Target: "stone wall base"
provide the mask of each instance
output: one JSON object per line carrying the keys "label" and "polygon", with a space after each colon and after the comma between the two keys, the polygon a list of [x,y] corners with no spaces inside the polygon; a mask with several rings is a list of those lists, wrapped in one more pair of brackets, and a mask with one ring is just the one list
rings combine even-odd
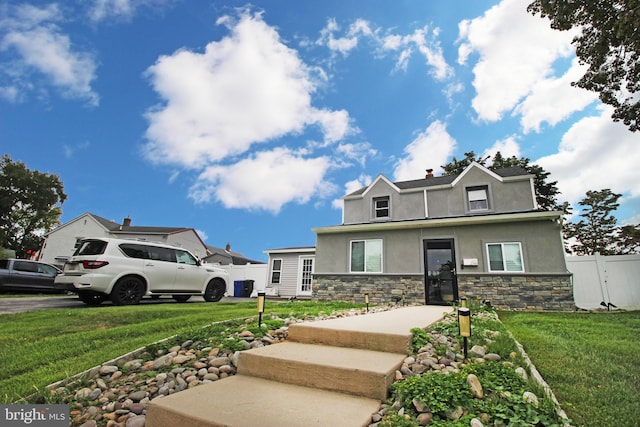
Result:
{"label": "stone wall base", "polygon": [[[495,309],[506,310],[543,311],[575,311],[572,285],[569,275],[458,275],[458,284],[459,296],[490,302]],[[313,280],[313,292],[312,299],[316,301],[344,301],[365,304],[365,294],[369,294],[369,303],[374,304],[425,304],[424,276],[420,275],[315,275]]]}

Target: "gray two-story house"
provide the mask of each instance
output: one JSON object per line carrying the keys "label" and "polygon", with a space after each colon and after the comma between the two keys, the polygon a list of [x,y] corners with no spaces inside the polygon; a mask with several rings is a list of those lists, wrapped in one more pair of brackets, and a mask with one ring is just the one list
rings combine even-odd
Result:
{"label": "gray two-story house", "polygon": [[536,201],[532,175],[520,167],[491,170],[474,162],[458,175],[431,177],[409,181],[393,182],[380,174],[371,184],[344,197],[342,225],[316,228],[316,260],[313,283],[313,298],[320,300],[334,300],[363,301],[366,293],[372,303],[398,302],[403,303],[448,304],[457,301],[463,296],[487,301],[497,308],[527,310],[574,310],[571,276],[566,267],[561,230],[562,211],[539,211]]}

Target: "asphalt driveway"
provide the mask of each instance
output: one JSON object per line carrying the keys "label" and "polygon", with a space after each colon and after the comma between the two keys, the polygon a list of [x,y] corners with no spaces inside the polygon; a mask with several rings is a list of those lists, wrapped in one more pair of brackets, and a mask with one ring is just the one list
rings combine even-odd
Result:
{"label": "asphalt driveway", "polygon": [[[78,299],[77,295],[67,295],[65,296],[53,296],[17,297],[13,298],[9,297],[0,298],[0,314],[8,314],[54,308],[85,308],[90,307]],[[178,304],[171,297],[155,299],[145,298],[140,302],[144,305],[149,304]],[[225,297],[219,302],[240,302],[255,301],[255,299],[248,298]],[[183,304],[192,304],[205,303],[204,298],[197,296],[193,296],[190,300]],[[110,301],[105,301],[101,306],[106,307],[112,305]]]}

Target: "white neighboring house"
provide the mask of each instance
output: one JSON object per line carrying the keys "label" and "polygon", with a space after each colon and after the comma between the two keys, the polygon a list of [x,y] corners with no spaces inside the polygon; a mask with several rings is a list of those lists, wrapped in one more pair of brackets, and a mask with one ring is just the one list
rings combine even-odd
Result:
{"label": "white neighboring house", "polygon": [[152,242],[157,242],[185,248],[200,259],[209,255],[207,247],[193,228],[175,227],[132,226],[130,217],[125,218],[122,224],[111,221],[91,213],[85,213],[45,234],[38,260],[52,264],[61,265],[72,255],[81,239],[92,237],[109,237],[125,239],[133,239]]}
{"label": "white neighboring house", "polygon": [[266,294],[286,298],[297,297],[311,297],[312,293],[312,286],[315,261],[315,246],[309,247],[295,247],[265,250],[264,252],[268,254],[268,265],[266,287]]}

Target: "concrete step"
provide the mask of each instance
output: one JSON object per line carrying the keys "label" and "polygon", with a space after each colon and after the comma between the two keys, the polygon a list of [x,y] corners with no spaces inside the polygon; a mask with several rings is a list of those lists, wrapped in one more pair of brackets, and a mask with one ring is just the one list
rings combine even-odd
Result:
{"label": "concrete step", "polygon": [[238,370],[239,374],[308,387],[312,387],[376,399],[383,400],[387,399],[388,389],[394,380],[396,370],[400,368],[406,355],[367,350],[294,342],[284,342],[279,344],[241,352],[239,357]]}
{"label": "concrete step", "polygon": [[414,306],[393,310],[356,316],[293,324],[289,326],[288,335],[288,340],[302,343],[327,345],[363,349],[384,352],[407,354],[410,349],[412,338],[411,329],[426,327],[442,319],[447,312],[451,311],[451,307],[431,306]]}
{"label": "concrete step", "polygon": [[420,306],[364,315],[290,325],[288,338],[286,342],[240,353],[237,375],[154,400],[148,405],[145,426],[150,427],[192,426],[197,427],[252,427],[343,426],[348,427],[369,426],[371,414],[379,410],[381,400],[385,400],[396,368],[400,366],[411,344],[411,328],[427,326],[441,319],[449,307]]}
{"label": "concrete step", "polygon": [[342,426],[349,427],[368,426],[371,421],[371,414],[379,410],[381,401],[313,388],[309,388],[241,375],[236,375],[223,380],[202,385],[184,392],[153,400],[149,405],[146,417],[145,425],[155,427],[178,427],[182,426],[199,427],[279,427]]}

